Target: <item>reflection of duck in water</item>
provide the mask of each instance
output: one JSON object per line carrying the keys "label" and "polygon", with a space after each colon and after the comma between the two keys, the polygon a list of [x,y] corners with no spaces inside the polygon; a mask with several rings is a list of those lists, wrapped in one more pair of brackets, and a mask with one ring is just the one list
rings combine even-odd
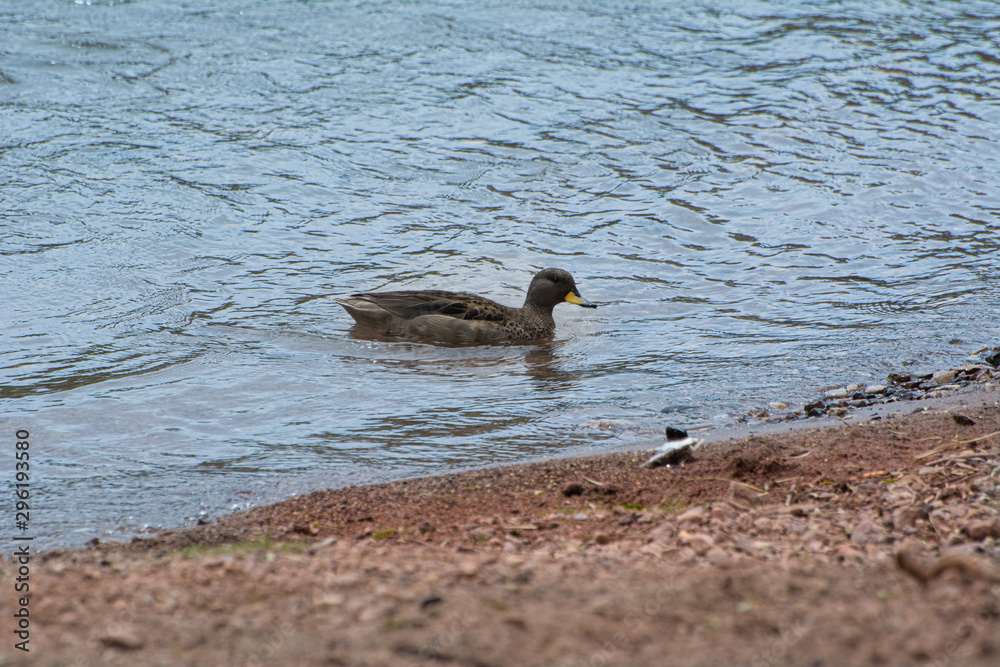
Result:
{"label": "reflection of duck in water", "polygon": [[358,324],[392,335],[425,339],[439,342],[470,344],[529,341],[551,336],[556,328],[552,313],[555,306],[564,301],[586,307],[597,308],[581,296],[571,275],[565,270],[550,268],[538,272],[532,280],[523,306],[519,308],[504,306],[486,298],[468,293],[428,290],[362,293],[336,299]]}

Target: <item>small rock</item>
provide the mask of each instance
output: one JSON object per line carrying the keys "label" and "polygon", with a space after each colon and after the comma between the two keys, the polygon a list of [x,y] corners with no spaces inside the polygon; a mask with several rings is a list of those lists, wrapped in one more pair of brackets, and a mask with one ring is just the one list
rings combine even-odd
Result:
{"label": "small rock", "polygon": [[842,561],[849,560],[854,560],[859,561],[863,559],[863,554],[858,550],[847,544],[840,544],[835,550],[835,554],[838,559]]}
{"label": "small rock", "polygon": [[315,521],[310,523],[298,523],[293,526],[293,532],[301,534],[314,536],[319,534],[318,524]]}
{"label": "small rock", "polygon": [[885,531],[868,519],[862,519],[852,530],[850,538],[853,543],[860,545],[879,543],[886,541],[887,537]]}
{"label": "small rock", "polygon": [[574,482],[566,485],[562,490],[562,494],[567,497],[579,495],[583,493],[585,488],[583,484]]}
{"label": "small rock", "polygon": [[829,409],[828,412],[831,416],[839,417],[847,414],[848,410],[846,407],[835,407]]}
{"label": "small rock", "polygon": [[129,650],[136,650],[143,647],[144,643],[134,631],[124,629],[117,632],[108,633],[100,638],[101,643],[108,647]]}
{"label": "small rock", "polygon": [[647,542],[653,542],[660,541],[662,542],[672,540],[676,533],[676,528],[672,522],[668,521],[664,521],[648,532]]}
{"label": "small rock", "polygon": [[683,512],[676,517],[676,521],[678,525],[689,523],[703,524],[708,521],[709,516],[708,512],[701,506],[696,506]]}
{"label": "small rock", "polygon": [[949,370],[944,371],[939,371],[932,374],[931,379],[939,385],[945,385],[950,383],[955,380],[956,375],[955,371]]}
{"label": "small rock", "polygon": [[996,538],[1000,538],[1000,519],[994,518],[973,521],[967,524],[962,528],[962,532],[968,536],[972,541],[981,541],[989,537]]}
{"label": "small rock", "polygon": [[706,552],[715,545],[714,540],[710,535],[703,533],[692,533],[682,530],[678,534],[678,539],[682,545],[689,546],[695,549],[696,553],[700,555]]}
{"label": "small rock", "polygon": [[608,544],[613,541],[613,537],[605,533],[598,533],[594,538],[594,542],[600,545],[604,545]]}
{"label": "small rock", "polygon": [[864,388],[864,393],[867,395],[878,395],[885,394],[887,390],[887,386],[876,384],[872,384],[874,385],[869,385]]}
{"label": "small rock", "polygon": [[964,415],[958,414],[952,414],[953,419],[957,424],[965,426],[970,426],[975,425],[976,422],[972,419]]}
{"label": "small rock", "polygon": [[727,563],[731,560],[727,551],[721,547],[713,546],[706,552],[705,557],[709,563],[718,567]]}
{"label": "small rock", "polygon": [[665,434],[668,441],[678,440],[682,440],[688,437],[688,435],[686,431],[682,429],[669,426],[665,427]]}
{"label": "small rock", "polygon": [[789,404],[779,401],[769,402],[769,407],[776,410],[786,410],[789,406]]}
{"label": "small rock", "polygon": [[711,520],[717,523],[727,524],[738,517],[737,511],[729,505],[725,504],[717,504],[712,507],[710,514]]}
{"label": "small rock", "polygon": [[630,525],[636,521],[640,516],[635,512],[628,512],[628,513],[620,517],[617,524],[625,526]]}
{"label": "small rock", "polygon": [[911,381],[911,375],[906,373],[890,373],[887,377],[888,381],[892,384],[900,384],[907,383]]}
{"label": "small rock", "polygon": [[846,398],[850,395],[847,389],[842,387],[843,388],[834,389],[830,390],[825,393],[825,398],[837,400]]}
{"label": "small rock", "polygon": [[992,354],[987,355],[984,359],[986,362],[995,367],[1000,367],[1000,349],[996,349]]}
{"label": "small rock", "polygon": [[751,507],[763,504],[767,501],[767,494],[763,494],[753,490],[745,485],[734,482],[731,482],[727,495],[727,500],[741,506]]}
{"label": "small rock", "polygon": [[902,507],[893,511],[892,515],[893,525],[896,530],[901,531],[914,527],[917,520],[921,518],[925,519],[929,516],[925,508],[914,506]]}
{"label": "small rock", "polygon": [[849,394],[857,391],[861,389],[861,386],[857,384],[850,384],[845,387],[845,389]]}
{"label": "small rock", "polygon": [[988,497],[1000,496],[1000,482],[992,478],[987,477],[985,478],[978,479],[970,483],[969,487],[973,492],[985,495]]}
{"label": "small rock", "polygon": [[431,595],[424,598],[420,600],[420,609],[423,610],[429,607],[442,602],[442,598],[436,595]]}

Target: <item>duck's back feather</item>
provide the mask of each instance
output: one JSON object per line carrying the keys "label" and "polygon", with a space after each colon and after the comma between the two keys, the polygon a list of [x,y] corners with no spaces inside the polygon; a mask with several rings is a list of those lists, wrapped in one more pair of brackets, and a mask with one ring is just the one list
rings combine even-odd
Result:
{"label": "duck's back feather", "polygon": [[407,320],[428,315],[439,315],[462,320],[472,320],[496,322],[503,321],[510,309],[488,299],[473,294],[434,290],[403,291],[354,294],[348,302],[353,304],[360,300]]}

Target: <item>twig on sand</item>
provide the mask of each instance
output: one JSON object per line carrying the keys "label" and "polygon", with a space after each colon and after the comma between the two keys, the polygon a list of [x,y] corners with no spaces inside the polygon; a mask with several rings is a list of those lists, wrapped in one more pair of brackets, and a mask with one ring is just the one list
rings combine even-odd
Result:
{"label": "twig on sand", "polygon": [[1000,431],[996,431],[991,433],[966,440],[953,442],[923,453],[915,457],[915,460],[920,460],[958,446],[975,443],[984,440],[1000,435]]}

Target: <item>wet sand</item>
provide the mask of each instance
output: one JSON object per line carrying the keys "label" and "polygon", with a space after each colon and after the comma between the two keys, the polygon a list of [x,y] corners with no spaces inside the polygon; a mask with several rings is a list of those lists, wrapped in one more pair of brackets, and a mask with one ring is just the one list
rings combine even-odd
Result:
{"label": "wet sand", "polygon": [[31,562],[30,654],[15,649],[11,626],[15,564],[2,561],[3,636],[0,664],[23,665],[797,665],[997,665],[1000,656],[1000,392],[968,391],[943,400],[903,403],[838,419],[824,418],[707,443],[695,452],[695,460],[672,468],[641,469],[647,453],[629,452],[556,460],[364,487],[322,491],[149,538],[41,554]]}

